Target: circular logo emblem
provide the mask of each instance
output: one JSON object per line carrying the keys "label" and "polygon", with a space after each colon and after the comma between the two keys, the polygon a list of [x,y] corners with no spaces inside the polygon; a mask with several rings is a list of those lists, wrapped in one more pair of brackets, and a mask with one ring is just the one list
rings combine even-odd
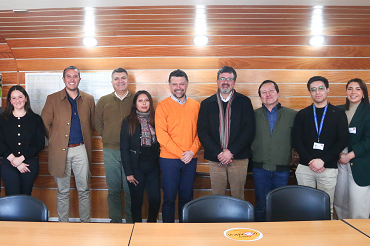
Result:
{"label": "circular logo emblem", "polygon": [[261,239],[263,236],[264,235],[260,232],[256,230],[248,228],[233,228],[225,231],[224,234],[227,238],[234,240],[241,241],[255,241]]}

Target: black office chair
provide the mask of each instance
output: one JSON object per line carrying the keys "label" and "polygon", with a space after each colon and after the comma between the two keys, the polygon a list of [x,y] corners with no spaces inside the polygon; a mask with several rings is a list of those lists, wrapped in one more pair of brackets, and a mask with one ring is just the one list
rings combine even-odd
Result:
{"label": "black office chair", "polygon": [[46,206],[43,202],[36,198],[31,196],[25,195],[16,195],[12,196],[8,196],[0,198],[0,221],[25,221],[40,222],[44,222],[48,221],[48,210]]}
{"label": "black office chair", "polygon": [[296,185],[291,185],[278,188],[269,192],[266,198],[266,221],[298,221],[321,220],[331,220],[330,201],[330,197],[326,192],[309,187]]}
{"label": "black office chair", "polygon": [[206,223],[229,222],[249,222],[254,220],[254,209],[252,204],[246,201],[235,198],[234,197],[217,195],[209,195],[192,200],[185,204],[183,208],[182,219],[183,223]]}

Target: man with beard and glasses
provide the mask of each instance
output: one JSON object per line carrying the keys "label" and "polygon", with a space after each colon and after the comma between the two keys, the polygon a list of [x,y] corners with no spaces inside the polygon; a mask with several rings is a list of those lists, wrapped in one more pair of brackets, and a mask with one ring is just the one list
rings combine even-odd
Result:
{"label": "man with beard and glasses", "polygon": [[237,75],[234,69],[228,66],[224,66],[218,71],[217,78],[218,91],[213,95],[202,102],[199,113],[198,122],[198,132],[199,138],[204,149],[204,158],[208,160],[211,180],[212,192],[217,195],[225,195],[227,185],[227,181],[229,181],[232,196],[240,199],[244,199],[244,189],[247,173],[250,154],[250,146],[253,140],[255,133],[255,120],[253,108],[249,98],[235,91],[234,88]]}
{"label": "man with beard and glasses", "polygon": [[158,103],[155,115],[155,125],[157,138],[161,148],[160,159],[160,165],[162,172],[163,200],[162,208],[163,222],[174,222],[175,208],[175,203],[178,192],[178,208],[179,218],[181,222],[182,207],[193,198],[193,186],[196,170],[197,158],[196,154],[200,146],[197,131],[197,125],[198,115],[200,104],[194,100],[187,97],[186,92],[188,85],[188,79],[187,74],[183,71],[178,69],[172,72],[169,77],[169,88],[171,92],[171,96]]}

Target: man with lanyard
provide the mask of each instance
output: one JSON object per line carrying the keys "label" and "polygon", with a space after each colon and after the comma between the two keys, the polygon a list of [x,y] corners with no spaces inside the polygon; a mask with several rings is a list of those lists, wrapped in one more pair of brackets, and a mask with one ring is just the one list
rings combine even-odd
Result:
{"label": "man with lanyard", "polygon": [[293,141],[293,145],[298,153],[300,158],[300,163],[297,168],[296,172],[296,176],[298,184],[315,188],[322,190],[329,194],[332,214],[333,216],[333,205],[334,195],[338,172],[337,167],[337,163],[340,153],[348,145],[348,125],[346,116],[344,111],[328,103],[327,98],[329,91],[329,84],[326,78],[319,76],[314,76],[307,82],[307,87],[313,100],[313,104],[305,108],[298,112],[294,122],[292,133]]}
{"label": "man with lanyard", "polygon": [[199,138],[204,149],[204,158],[208,160],[211,180],[212,192],[217,195],[225,195],[228,180],[229,181],[232,196],[240,199],[244,199],[244,189],[247,173],[250,154],[250,146],[255,134],[255,121],[253,108],[250,99],[234,90],[235,83],[237,76],[236,72],[232,67],[224,66],[218,71],[217,78],[218,89],[216,93],[202,102],[198,119],[198,132]]}
{"label": "man with lanyard", "polygon": [[266,195],[272,190],[288,184],[290,172],[291,155],[292,151],[291,146],[291,132],[296,114],[295,110],[284,107],[279,103],[279,87],[273,80],[265,80],[259,87],[258,93],[262,102],[262,107],[255,110],[256,126],[256,134],[252,144],[253,166],[253,177],[255,188],[255,196],[256,200],[255,213],[255,221],[266,221]]}

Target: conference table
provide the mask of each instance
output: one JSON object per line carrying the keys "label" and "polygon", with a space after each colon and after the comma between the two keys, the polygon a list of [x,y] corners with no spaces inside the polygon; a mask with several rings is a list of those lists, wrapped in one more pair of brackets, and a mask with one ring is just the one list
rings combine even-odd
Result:
{"label": "conference table", "polygon": [[345,219],[344,221],[352,226],[361,232],[365,234],[369,237],[370,237],[370,220],[368,219]]}
{"label": "conference table", "polygon": [[0,245],[4,245],[29,246],[33,245],[42,246],[94,246],[116,246],[129,245],[129,242],[133,227],[133,224],[122,224],[100,223],[70,223],[48,222],[14,222],[0,221]]}
{"label": "conference table", "polygon": [[[167,224],[163,223],[151,224],[145,223],[139,224],[135,224],[132,236],[131,237],[130,246],[186,246],[190,245],[215,246],[223,246],[246,245],[251,246],[268,245],[295,246],[299,245],[316,246],[325,245],[346,246],[351,245],[355,246],[370,245],[370,238],[361,233],[341,220],[335,220],[333,221],[310,221],[288,222],[268,222],[260,223],[256,222],[244,223],[221,223],[205,224],[201,223],[197,224],[185,223]],[[243,229],[234,229],[234,233],[229,234],[228,236],[237,236],[237,238],[231,239],[226,236],[230,231],[225,232],[233,228],[245,228]],[[250,238],[254,240],[253,236],[254,232],[261,237],[254,241],[243,240]],[[236,240],[244,239],[240,241]]]}
{"label": "conference table", "polygon": [[141,246],[181,246],[185,245],[220,246],[246,245],[251,246],[267,245],[296,246],[303,245],[316,246],[325,245],[346,246],[351,245],[355,246],[370,245],[370,238],[363,233],[370,233],[370,220],[335,220],[331,221],[308,221],[286,222],[268,222],[262,223],[258,222],[242,223],[148,223],[126,224],[94,223],[69,223],[47,222],[0,222],[0,245],[22,245],[54,246],[87,246],[104,245],[113,246],[118,245]]}

